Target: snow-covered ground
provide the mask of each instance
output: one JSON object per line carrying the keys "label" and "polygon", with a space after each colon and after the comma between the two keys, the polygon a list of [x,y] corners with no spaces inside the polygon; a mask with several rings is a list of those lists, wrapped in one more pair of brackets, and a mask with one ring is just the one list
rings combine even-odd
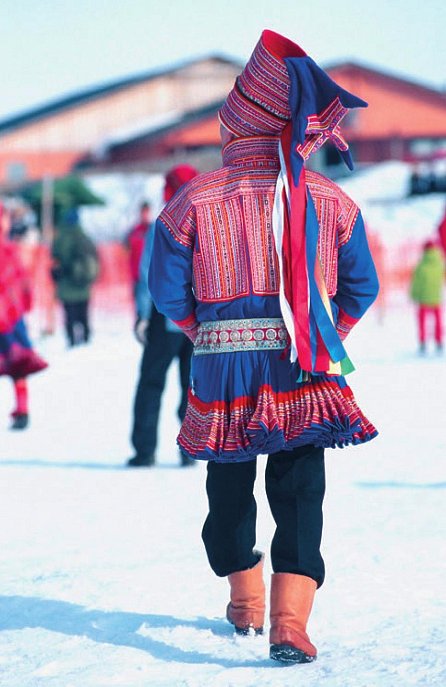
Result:
{"label": "snow-covered ground", "polygon": [[[127,319],[97,320],[95,341],[90,347],[66,352],[61,336],[38,344],[51,363],[50,370],[31,381],[32,425],[27,432],[15,434],[7,430],[11,398],[8,380],[0,379],[0,549],[0,684],[4,687],[228,687],[232,686],[379,687],[442,686],[446,685],[446,644],[444,535],[446,362],[432,353],[425,360],[416,357],[413,314],[409,309],[387,314],[382,325],[372,312],[351,336],[348,349],[358,368],[349,380],[364,410],[380,429],[380,437],[365,446],[327,452],[328,486],[323,547],[328,580],[318,593],[309,631],[320,652],[317,663],[285,668],[268,660],[268,636],[238,638],[223,618],[228,593],[227,582],[212,576],[199,535],[206,511],[204,489],[205,465],[180,470],[174,440],[178,425],[171,412],[177,401],[176,369],[172,369],[164,400],[158,466],[151,470],[131,471],[122,468],[131,451],[128,441],[131,404],[140,350],[132,339]],[[266,503],[260,471],[257,487],[259,509],[258,547],[267,551],[273,527]]]}

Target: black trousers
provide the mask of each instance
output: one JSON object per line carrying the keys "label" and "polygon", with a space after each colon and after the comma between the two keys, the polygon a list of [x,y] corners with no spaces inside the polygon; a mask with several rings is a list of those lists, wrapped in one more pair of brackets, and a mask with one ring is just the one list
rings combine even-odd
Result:
{"label": "black trousers", "polygon": [[149,327],[147,343],[143,352],[138,383],[134,402],[133,425],[131,439],[137,455],[142,458],[153,456],[157,443],[157,433],[162,394],[164,390],[168,368],[175,358],[179,359],[181,398],[177,413],[181,422],[184,418],[186,410],[190,371],[190,361],[193,348],[192,344],[186,336],[180,332],[170,332],[166,330],[166,321],[164,316],[156,311],[153,306]]}
{"label": "black trousers", "polygon": [[65,313],[65,327],[68,340],[70,345],[73,346],[79,343],[88,342],[90,338],[89,311],[89,300],[83,300],[76,302],[63,302],[63,305]]}
{"label": "black trousers", "polygon": [[[320,551],[323,521],[322,506],[325,490],[324,449],[306,445],[290,451],[284,451],[269,455],[265,472],[266,492],[276,528],[271,547],[271,556],[273,571],[305,575],[315,580],[320,587],[323,583],[325,572],[324,564]],[[209,512],[202,531],[202,536],[211,567],[218,576],[226,576],[231,573],[253,567],[258,560],[258,554],[253,553],[256,539],[256,502],[253,494],[257,459],[248,462],[227,464],[208,462],[206,487],[209,503]]]}

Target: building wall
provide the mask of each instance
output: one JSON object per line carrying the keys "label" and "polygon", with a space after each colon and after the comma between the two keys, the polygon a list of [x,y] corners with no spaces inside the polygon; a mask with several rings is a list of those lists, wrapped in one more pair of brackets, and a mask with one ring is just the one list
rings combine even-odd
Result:
{"label": "building wall", "polygon": [[[79,104],[0,134],[0,184],[19,182],[20,178],[37,179],[47,174],[58,176],[68,173],[77,161],[96,153],[101,164],[106,164],[99,154],[106,144],[119,138],[128,139],[140,129],[160,126],[172,116],[201,108],[224,97],[229,92],[240,69],[236,64],[210,58],[123,89],[118,92],[100,95],[95,100]],[[368,102],[370,107],[352,112],[344,120],[343,129],[347,139],[352,142],[358,162],[370,162],[385,159],[398,159],[407,156],[418,142],[431,142],[433,147],[446,146],[446,97],[424,88],[353,65],[346,65],[328,70],[330,75],[343,86]],[[219,144],[218,121],[213,117],[174,130],[154,143],[120,147],[109,164],[131,164],[132,159],[139,164],[163,164],[163,160],[197,148],[209,149]]]}
{"label": "building wall", "polygon": [[[175,72],[165,74],[143,83],[125,88],[116,93],[104,94],[92,101],[74,106],[65,111],[46,116],[40,121],[35,121],[0,135],[0,183],[7,181],[15,167],[18,173],[21,163],[26,170],[27,178],[39,178],[48,168],[55,174],[63,174],[67,172],[73,159],[82,157],[92,150],[98,150],[111,137],[136,127],[158,122],[162,116],[194,110],[224,97],[232,86],[239,69],[232,64],[210,59],[183,68]],[[61,162],[65,158],[67,167]]]}
{"label": "building wall", "polygon": [[356,110],[344,120],[342,127],[347,138],[381,139],[398,138],[414,139],[420,137],[446,138],[446,97],[427,89],[388,77],[362,70],[356,66],[330,69],[330,76],[343,87],[368,102],[369,107]]}
{"label": "building wall", "polygon": [[70,172],[82,156],[78,150],[50,151],[44,151],[40,152],[32,151],[13,151],[0,152],[0,184],[7,184],[13,186],[21,183],[25,180],[30,180],[41,179],[46,176],[63,176]]}

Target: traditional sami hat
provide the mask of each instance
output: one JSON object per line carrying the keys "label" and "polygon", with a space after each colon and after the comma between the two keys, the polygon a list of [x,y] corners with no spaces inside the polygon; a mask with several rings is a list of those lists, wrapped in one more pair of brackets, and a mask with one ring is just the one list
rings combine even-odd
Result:
{"label": "traditional sami hat", "polygon": [[279,151],[281,167],[277,183],[274,207],[274,230],[281,273],[281,309],[291,340],[291,360],[298,359],[302,372],[344,374],[353,369],[335,327],[317,247],[319,229],[314,205],[305,183],[304,161],[328,140],[334,144],[347,166],[352,170],[353,164],[347,143],[340,132],[339,123],[351,108],[366,107],[367,103],[340,87],[306,53],[302,48],[285,37],[270,30],[265,30],[219,113],[220,122],[236,137],[257,136],[274,136],[280,138]]}
{"label": "traditional sami hat", "polygon": [[166,202],[169,201],[180,187],[198,175],[198,171],[190,165],[184,164],[182,165],[178,165],[172,168],[167,172],[165,180],[164,197]]}
{"label": "traditional sami hat", "polygon": [[276,32],[264,30],[251,56],[219,112],[219,120],[235,136],[245,136],[262,135],[279,136],[290,122],[293,130],[293,140],[298,147],[297,151],[304,160],[327,140],[331,140],[340,152],[347,165],[353,168],[347,144],[339,130],[339,123],[351,108],[368,106],[366,102],[343,89],[330,78],[327,73],[312,60],[300,46]]}

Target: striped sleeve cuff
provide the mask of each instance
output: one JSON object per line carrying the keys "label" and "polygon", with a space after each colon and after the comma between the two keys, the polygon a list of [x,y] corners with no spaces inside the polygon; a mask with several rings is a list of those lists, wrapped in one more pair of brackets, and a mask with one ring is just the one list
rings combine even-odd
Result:
{"label": "striped sleeve cuff", "polygon": [[336,329],[340,339],[344,341],[347,336],[350,332],[353,327],[359,320],[358,318],[351,317],[344,311],[340,309],[338,315],[338,317],[336,325]]}
{"label": "striped sleeve cuff", "polygon": [[189,339],[194,342],[197,335],[198,323],[196,319],[195,314],[193,314],[181,320],[173,320],[174,324],[178,326]]}

